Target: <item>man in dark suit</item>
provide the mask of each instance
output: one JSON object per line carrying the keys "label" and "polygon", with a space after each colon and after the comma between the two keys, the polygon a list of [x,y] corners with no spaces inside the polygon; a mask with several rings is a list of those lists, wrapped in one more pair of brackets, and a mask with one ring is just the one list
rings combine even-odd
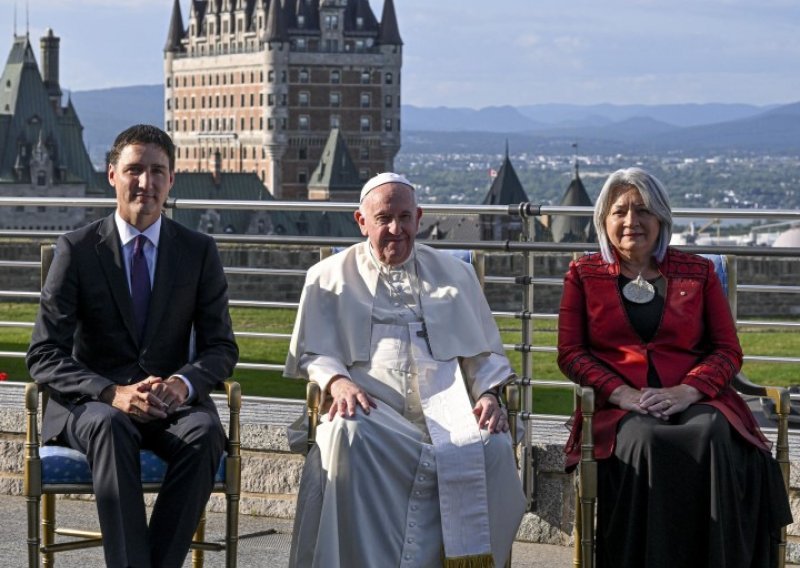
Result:
{"label": "man in dark suit", "polygon": [[[42,439],[75,448],[86,453],[91,468],[107,566],[111,567],[181,567],[193,533],[209,497],[226,438],[209,392],[217,383],[229,377],[239,356],[228,310],[227,285],[216,246],[212,238],[187,229],[160,214],[174,181],[175,149],[168,135],[154,126],[137,125],[119,134],[110,153],[108,179],[116,194],[116,213],[61,237],[45,284],[27,358],[32,378],[49,391],[50,398],[43,421]],[[139,448],[150,448],[170,464],[148,526],[139,477]]]}

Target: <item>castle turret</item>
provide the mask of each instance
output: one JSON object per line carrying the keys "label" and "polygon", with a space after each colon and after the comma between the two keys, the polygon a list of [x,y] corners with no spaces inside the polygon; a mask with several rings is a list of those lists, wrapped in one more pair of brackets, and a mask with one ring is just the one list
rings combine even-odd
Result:
{"label": "castle turret", "polygon": [[282,8],[279,0],[271,0],[264,37],[264,42],[267,46],[265,61],[265,68],[268,75],[266,88],[268,98],[270,97],[274,104],[268,104],[264,110],[266,122],[266,128],[264,132],[264,142],[270,161],[268,176],[265,182],[273,197],[280,199],[282,184],[282,159],[287,147],[287,137],[288,109],[285,104],[278,104],[287,99],[289,94],[288,78],[289,68],[289,38]]}
{"label": "castle turret", "polygon": [[54,109],[58,113],[60,113],[62,92],[60,88],[59,75],[59,50],[60,38],[54,35],[53,30],[48,28],[45,36],[41,38],[40,43],[42,66],[41,72],[44,85]]}

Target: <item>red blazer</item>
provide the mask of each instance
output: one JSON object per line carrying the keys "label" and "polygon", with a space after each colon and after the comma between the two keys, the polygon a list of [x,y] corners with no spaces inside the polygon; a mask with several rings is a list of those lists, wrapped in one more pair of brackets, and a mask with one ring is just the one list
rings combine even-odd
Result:
{"label": "red blazer", "polygon": [[[742,353],[727,300],[710,261],[698,256],[670,249],[659,267],[667,282],[664,313],[656,333],[649,343],[643,342],[628,319],[618,287],[619,263],[607,264],[600,254],[589,254],[571,263],[566,276],[559,315],[558,364],[563,373],[575,383],[594,388],[596,395],[596,411],[593,424],[596,459],[606,459],[613,452],[618,422],[629,412],[608,402],[608,398],[617,387],[626,384],[639,389],[647,387],[648,351],[664,388],[684,383],[698,389],[705,397],[699,402],[716,407],[742,437],[757,447],[768,450],[770,445],[759,429],[751,411],[729,384],[741,367]],[[567,470],[573,469],[580,459],[581,413],[578,409],[573,418],[572,430],[565,449]]]}

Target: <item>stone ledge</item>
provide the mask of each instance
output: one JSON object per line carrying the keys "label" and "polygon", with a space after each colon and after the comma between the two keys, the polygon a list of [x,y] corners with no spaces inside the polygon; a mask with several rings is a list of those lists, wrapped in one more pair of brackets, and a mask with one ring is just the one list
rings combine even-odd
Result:
{"label": "stone ledge", "polygon": [[[303,412],[302,401],[244,397],[241,416],[242,468],[242,489],[240,513],[289,519],[294,517],[295,500],[304,461],[303,457],[289,452],[285,428]],[[574,512],[574,476],[565,474],[563,446],[568,433],[562,421],[536,419],[532,422],[533,458],[536,471],[533,500],[533,512],[525,514],[518,533],[518,540],[546,544],[569,545],[572,541],[571,535]],[[0,383],[0,494],[21,495],[25,423],[23,394],[25,385],[19,383]],[[796,523],[788,527],[789,535],[800,536],[800,434],[792,433],[790,443],[792,464],[790,500]],[[800,543],[791,542],[786,557],[792,562],[800,562]],[[214,494],[210,502],[211,511],[224,512],[224,495]],[[214,395],[224,424],[228,420],[224,397]],[[148,503],[155,497],[149,495]]]}

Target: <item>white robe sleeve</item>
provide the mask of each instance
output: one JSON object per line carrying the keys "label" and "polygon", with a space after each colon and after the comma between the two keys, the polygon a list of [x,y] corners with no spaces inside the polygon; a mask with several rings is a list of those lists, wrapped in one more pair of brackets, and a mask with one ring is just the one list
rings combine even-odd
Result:
{"label": "white robe sleeve", "polygon": [[472,357],[465,357],[461,359],[461,369],[474,402],[486,391],[501,386],[516,377],[506,356],[493,353],[483,353]]}
{"label": "white robe sleeve", "polygon": [[350,375],[344,363],[334,357],[309,353],[301,355],[299,366],[302,374],[310,380],[318,384],[323,393],[326,393],[328,385],[334,376],[341,375],[350,379]]}

